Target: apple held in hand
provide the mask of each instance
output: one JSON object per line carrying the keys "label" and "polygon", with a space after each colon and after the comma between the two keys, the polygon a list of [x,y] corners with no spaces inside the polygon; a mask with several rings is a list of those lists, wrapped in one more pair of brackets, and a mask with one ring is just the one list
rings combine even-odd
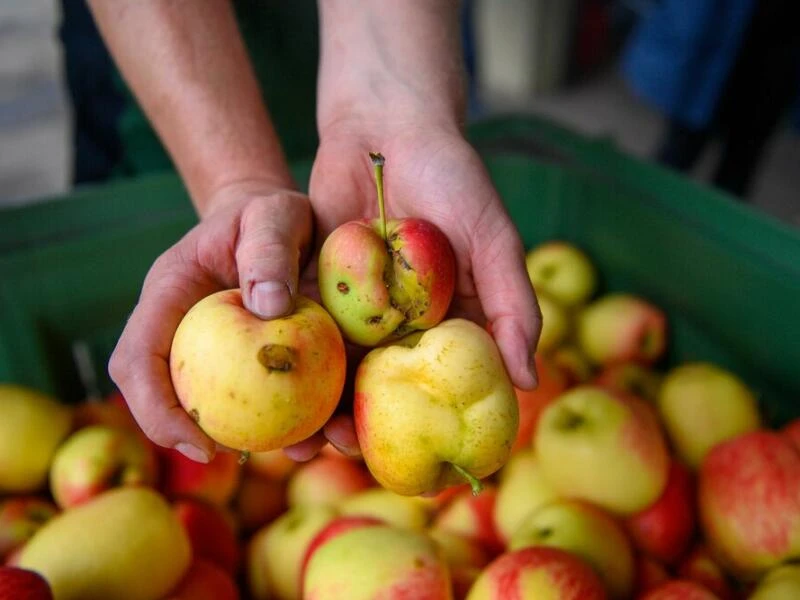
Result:
{"label": "apple held in hand", "polygon": [[320,429],[333,413],[343,391],[346,362],[344,341],[333,319],[320,305],[303,296],[297,297],[294,312],[285,317],[263,321],[244,308],[240,290],[234,289],[215,293],[201,300],[185,315],[174,336],[170,356],[170,369],[175,390],[183,407],[212,439],[229,448],[250,452],[258,452],[277,449],[302,441]]}
{"label": "apple held in hand", "polygon": [[318,282],[322,302],[341,328],[346,338],[354,343],[370,347],[401,337],[413,331],[431,328],[444,319],[454,293],[456,273],[454,253],[446,236],[433,224],[425,220],[413,218],[386,220],[384,204],[382,171],[385,158],[379,154],[371,154],[375,170],[380,215],[377,220],[350,221],[341,225],[326,238],[320,251],[318,266]]}
{"label": "apple held in hand", "polygon": [[433,493],[445,487],[469,480],[476,493],[480,488],[480,480],[496,472],[508,458],[518,430],[518,409],[514,389],[494,341],[488,332],[473,322],[463,319],[450,319],[427,331],[408,336],[392,345],[371,350],[358,366],[355,382],[354,418],[356,430],[363,457],[370,471],[381,485],[404,496]]}
{"label": "apple held in hand", "polygon": [[530,250],[526,256],[526,266],[531,281],[537,292],[544,292],[564,307],[575,307],[589,300],[594,293],[597,285],[597,272],[592,262],[582,250],[573,244],[565,241],[550,241],[541,244]]}

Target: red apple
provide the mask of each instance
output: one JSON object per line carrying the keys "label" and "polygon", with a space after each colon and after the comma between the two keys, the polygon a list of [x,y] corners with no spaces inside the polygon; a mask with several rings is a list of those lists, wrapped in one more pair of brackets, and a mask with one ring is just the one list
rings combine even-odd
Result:
{"label": "red apple", "polygon": [[12,496],[0,501],[0,564],[15,550],[19,548],[45,523],[59,512],[58,507],[46,498],[35,496]]}
{"label": "red apple", "polygon": [[214,563],[231,575],[235,574],[239,564],[240,552],[237,535],[230,518],[219,506],[194,498],[185,498],[174,501],[173,509],[188,535],[192,549],[192,555],[195,559],[199,558],[206,559]]}
{"label": "red apple", "polygon": [[286,496],[286,482],[261,476],[253,472],[245,471],[232,503],[232,507],[236,516],[238,525],[241,531],[246,534],[256,531],[282,514],[288,507]]}
{"label": "red apple", "polygon": [[8,566],[0,566],[0,599],[7,600],[53,600],[52,592],[46,580],[37,572],[26,569]]}
{"label": "red apple", "polygon": [[671,579],[670,575],[665,566],[657,561],[639,552],[635,558],[634,598],[638,598],[655,588]]}
{"label": "red apple", "polygon": [[666,488],[658,500],[645,509],[625,519],[625,527],[635,547],[652,557],[666,564],[673,564],[685,553],[692,539],[695,529],[695,488],[692,474],[685,465],[673,459],[670,466]]}
{"label": "red apple", "polygon": [[719,444],[710,450],[702,463],[698,479],[699,497],[699,514],[704,533],[714,554],[721,560],[723,566],[739,578],[747,581],[756,579],[778,564],[800,558],[800,451],[778,432],[761,430],[744,434]]}
{"label": "red apple", "polygon": [[492,484],[487,484],[479,494],[475,495],[470,491],[463,491],[434,517],[432,528],[454,533],[478,542],[491,558],[502,552],[505,546],[497,530],[494,519],[494,509],[497,496],[497,488]]}
{"label": "red apple", "polygon": [[374,481],[362,463],[342,457],[319,455],[310,461],[302,464],[291,476],[288,482],[287,497],[289,506],[295,506],[313,504],[334,504],[346,497],[375,485]]}
{"label": "red apple", "polygon": [[450,571],[453,588],[453,594],[454,600],[460,600],[466,597],[470,589],[490,560],[489,556],[482,546],[474,539],[470,539],[458,534],[439,529],[431,529],[427,533],[437,544],[441,550]]}
{"label": "red apple", "polygon": [[782,427],[780,431],[785,436],[800,450],[800,418],[796,418],[791,421]]}
{"label": "red apple", "polygon": [[717,596],[702,586],[693,582],[684,580],[672,580],[661,585],[653,589],[642,597],[641,600],[719,600]]}
{"label": "red apple", "polygon": [[568,388],[568,381],[566,375],[553,364],[552,360],[545,356],[537,353],[535,357],[536,366],[539,380],[537,388],[533,390],[522,390],[515,387],[515,392],[519,407],[519,427],[516,439],[511,452],[516,452],[531,445],[539,416],[545,407]]}
{"label": "red apple", "polygon": [[177,587],[164,600],[238,600],[240,596],[235,581],[231,575],[214,562],[200,558],[194,558],[193,562]]}
{"label": "red apple", "polygon": [[722,600],[735,600],[737,596],[734,591],[733,583],[728,575],[714,558],[706,545],[699,541],[679,563],[676,570],[678,577],[698,583],[711,591]]}
{"label": "red apple", "polygon": [[380,217],[375,220],[350,221],[339,226],[325,240],[319,253],[318,272],[319,290],[323,304],[337,322],[347,339],[357,344],[370,347],[400,338],[413,331],[429,329],[444,319],[454,292],[456,275],[455,256],[447,238],[435,225],[423,219],[409,218],[385,220],[382,177],[383,156],[374,155]]}
{"label": "red apple", "polygon": [[624,362],[604,367],[595,377],[593,383],[617,391],[637,396],[652,402],[656,401],[661,384],[662,376],[659,372],[651,368],[635,362]]}
{"label": "red apple", "polygon": [[541,547],[529,547],[502,554],[485,568],[467,595],[467,600],[532,600],[540,598],[557,598],[561,600],[604,600],[608,597],[604,585],[597,574],[584,562],[573,554],[557,548]]}
{"label": "red apple", "polygon": [[195,497],[221,506],[226,504],[233,498],[240,481],[242,468],[239,462],[239,455],[232,452],[218,452],[209,463],[201,463],[191,460],[176,450],[158,447],[158,452],[160,459],[160,489],[168,498]]}

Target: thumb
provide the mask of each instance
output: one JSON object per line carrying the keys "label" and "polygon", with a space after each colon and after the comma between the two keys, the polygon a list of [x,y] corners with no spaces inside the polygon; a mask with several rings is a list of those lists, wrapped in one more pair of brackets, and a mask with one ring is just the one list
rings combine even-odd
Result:
{"label": "thumb", "polygon": [[311,238],[311,209],[307,198],[303,195],[289,192],[280,192],[252,200],[243,210],[236,252],[236,258],[239,281],[245,307],[254,314],[265,319],[280,317],[292,312],[298,288],[298,280],[302,250],[308,246]]}

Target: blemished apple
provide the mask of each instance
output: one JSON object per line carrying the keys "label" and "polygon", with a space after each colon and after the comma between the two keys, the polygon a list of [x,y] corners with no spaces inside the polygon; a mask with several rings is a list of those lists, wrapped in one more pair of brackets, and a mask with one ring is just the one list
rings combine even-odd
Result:
{"label": "blemished apple", "polygon": [[466,600],[537,600],[543,598],[556,598],[560,600],[606,600],[608,596],[603,582],[592,568],[577,556],[560,548],[543,547],[528,547],[502,554],[484,569],[467,595]]}
{"label": "blemished apple", "polygon": [[530,447],[542,410],[556,398],[568,389],[568,381],[566,375],[552,363],[549,358],[537,352],[534,358],[538,376],[538,386],[532,390],[524,390],[515,387],[515,392],[518,404],[519,416],[519,426],[517,436],[511,452],[517,452]]}
{"label": "blemished apple", "polygon": [[635,554],[634,598],[639,598],[651,590],[668,581],[672,578],[669,572],[665,566],[659,562],[641,553]]}
{"label": "blemished apple", "polygon": [[712,551],[724,568],[743,581],[753,581],[770,569],[782,563],[800,558],[800,451],[776,431],[760,430],[744,434],[714,446],[703,460],[698,477],[698,497],[699,515],[704,535]]}
{"label": "blemished apple", "polygon": [[308,462],[301,464],[288,480],[287,499],[289,506],[296,506],[306,504],[327,504],[334,505],[346,497],[366,489],[375,485],[363,463],[345,458],[320,455]]}
{"label": "blemished apple", "polygon": [[552,352],[557,348],[562,345],[571,333],[572,323],[570,315],[565,308],[549,297],[544,293],[538,292],[537,298],[542,317],[542,325],[537,347],[537,352],[547,354]]}
{"label": "blemished apple", "polygon": [[526,265],[529,277],[537,293],[544,292],[564,307],[575,307],[588,301],[596,291],[598,278],[596,268],[585,252],[573,243],[560,240],[552,240],[538,245],[526,253]]}
{"label": "blemished apple", "polygon": [[432,494],[448,486],[469,481],[476,493],[480,490],[480,480],[494,474],[508,459],[518,431],[518,408],[514,389],[494,340],[486,330],[469,320],[454,317],[426,331],[411,335],[391,345],[371,350],[360,363],[355,380],[354,422],[363,457],[371,473],[382,486],[402,495]]}
{"label": "blemished apple", "polygon": [[75,431],[62,443],[55,453],[50,471],[50,490],[58,506],[65,509],[85,502],[114,487],[127,486],[155,486],[157,481],[157,458],[154,448],[140,436],[130,430],[102,425],[93,425]]}
{"label": "blemished apple", "polygon": [[477,497],[469,490],[464,490],[446,506],[436,514],[431,525],[432,529],[447,531],[475,541],[493,558],[504,550],[505,545],[498,532],[494,518],[497,495],[497,487],[493,484],[487,484]]}
{"label": "blemished apple", "polygon": [[237,533],[231,518],[222,507],[194,498],[185,498],[174,501],[172,506],[190,541],[193,559],[204,559],[212,562],[231,575],[235,575],[239,566],[240,554]]}
{"label": "blemished apple", "polygon": [[598,365],[605,365],[633,361],[648,365],[652,364],[662,357],[666,347],[667,321],[664,312],[658,307],[643,298],[628,293],[609,293],[595,300],[578,313],[576,321],[576,334],[579,347],[592,362]]}
{"label": "blemished apple", "polygon": [[0,565],[0,598],[11,600],[53,600],[52,590],[43,576],[32,570]]}
{"label": "blemished apple", "polygon": [[605,387],[617,391],[638,396],[652,402],[656,402],[663,378],[660,372],[654,369],[635,362],[625,362],[607,366],[602,369],[593,380],[593,384]]}
{"label": "blemished apple", "polygon": [[174,449],[157,447],[157,452],[159,459],[159,489],[170,499],[189,497],[201,499],[221,506],[226,505],[233,497],[239,485],[242,472],[238,454],[231,452],[218,452],[210,462],[204,463],[193,461]]}
{"label": "blemished apple", "polygon": [[680,364],[667,373],[659,393],[657,403],[662,423],[677,454],[692,468],[698,468],[708,450],[720,442],[757,429],[761,426],[761,418],[755,396],[745,383],[734,374],[714,364],[701,362]]}
{"label": "blemished apple", "polygon": [[430,504],[420,497],[404,496],[390,490],[375,486],[345,497],[334,506],[341,516],[366,517],[377,519],[390,525],[423,531],[430,522],[433,511]]}
{"label": "blemished apple", "polygon": [[508,547],[511,551],[526,547],[545,546],[558,548],[573,553],[596,570],[612,598],[624,599],[629,597],[634,585],[634,552],[622,526],[609,514],[596,506],[584,502],[572,500],[558,500],[540,508],[525,518],[511,538]]}
{"label": "blemished apple", "polygon": [[794,564],[777,566],[771,570],[759,581],[752,594],[748,596],[748,600],[794,600],[800,597],[800,566]]}
{"label": "blemished apple", "polygon": [[22,546],[42,526],[59,512],[58,507],[46,497],[23,495],[19,496],[11,496],[0,500],[0,565],[14,551]]}
{"label": "blemished apple", "polygon": [[525,518],[540,507],[559,499],[559,495],[543,474],[533,450],[529,448],[514,454],[500,472],[497,496],[494,505],[494,522],[500,538],[506,545]]}
{"label": "blemished apple", "polygon": [[721,600],[735,600],[739,597],[734,588],[734,583],[718,562],[712,555],[707,545],[699,540],[680,561],[676,569],[676,573],[679,578],[696,582],[712,592]]}
{"label": "blemished apple", "polygon": [[170,355],[170,371],[177,396],[186,411],[209,436],[223,446],[248,453],[275,450],[304,440],[322,428],[332,414],[341,396],[345,379],[346,362],[344,342],[335,322],[322,306],[304,296],[297,296],[293,313],[281,318],[262,320],[244,308],[240,289],[230,289],[211,294],[194,305],[182,319],[173,338]]}
{"label": "blemished apple", "polygon": [[624,525],[635,547],[655,559],[667,565],[672,565],[685,554],[694,536],[696,522],[695,489],[693,473],[680,462],[673,460],[670,465],[669,476],[664,492],[654,503],[643,510],[625,519]]}
{"label": "blemished apple", "polygon": [[73,408],[61,403],[51,396],[27,387],[11,384],[0,383],[0,494],[36,492],[45,489],[53,455],[60,444],[70,433],[73,420]]}
{"label": "blemished apple", "polygon": [[431,538],[421,532],[385,525],[375,525],[352,528],[333,537],[317,547],[308,560],[303,579],[304,597],[316,600],[367,600],[377,598],[413,598],[417,600],[452,600],[451,582],[447,564],[439,547]]}
{"label": "blemished apple", "polygon": [[717,596],[703,586],[691,581],[685,580],[670,580],[651,590],[640,599],[643,600],[720,600]]}
{"label": "blemished apple", "polygon": [[188,570],[177,586],[166,596],[165,600],[239,600],[240,596],[233,576],[211,560],[200,558],[194,558]]}
{"label": "blemished apple", "polygon": [[618,515],[631,515],[653,504],[661,495],[666,487],[669,470],[670,458],[664,437],[652,407],[645,401],[633,396],[624,396],[596,386],[578,386],[564,393],[545,409],[540,418],[534,442],[535,453],[543,473],[560,495],[582,499],[592,502]]}

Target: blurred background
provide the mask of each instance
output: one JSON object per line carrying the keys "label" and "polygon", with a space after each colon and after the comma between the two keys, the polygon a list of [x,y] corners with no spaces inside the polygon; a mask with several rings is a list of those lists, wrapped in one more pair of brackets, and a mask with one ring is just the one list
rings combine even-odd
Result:
{"label": "blurred background", "polygon": [[[745,202],[779,219],[800,227],[800,66],[798,40],[800,2],[793,0],[468,0],[463,3],[465,57],[470,77],[470,120],[505,114],[532,113],[584,134],[609,138],[621,149],[644,160],[653,161],[729,193],[732,202]],[[4,0],[0,4],[0,205],[34,203],[85,185],[172,167],[116,72],[82,0]],[[314,131],[295,117],[280,119],[281,104],[291,105],[299,96],[313,103],[313,82],[316,60],[314,1],[238,0],[236,4],[240,22],[290,158],[305,157],[313,150]],[[291,76],[294,97],[271,96],[269,82]]]}

